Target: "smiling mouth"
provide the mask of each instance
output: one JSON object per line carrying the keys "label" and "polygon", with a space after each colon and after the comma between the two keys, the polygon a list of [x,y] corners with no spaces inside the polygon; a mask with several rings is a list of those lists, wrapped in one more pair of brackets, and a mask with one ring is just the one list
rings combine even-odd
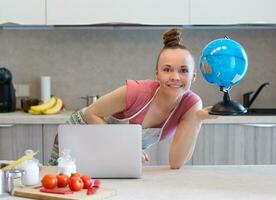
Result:
{"label": "smiling mouth", "polygon": [[173,88],[182,88],[183,86],[184,85],[174,84],[167,84],[168,87]]}

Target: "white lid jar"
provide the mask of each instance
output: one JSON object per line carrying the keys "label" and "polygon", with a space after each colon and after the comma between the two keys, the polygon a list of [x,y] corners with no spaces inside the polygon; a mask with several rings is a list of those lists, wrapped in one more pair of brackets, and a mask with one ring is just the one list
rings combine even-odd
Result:
{"label": "white lid jar", "polygon": [[[21,181],[23,185],[28,186],[39,184],[39,162],[37,159],[33,158],[31,160],[27,160],[20,164],[19,169],[23,170],[24,172],[22,176]],[[26,157],[27,156],[33,155],[33,150],[26,150],[25,153]]]}
{"label": "white lid jar", "polygon": [[58,171],[59,175],[60,173],[68,175],[70,177],[72,173],[75,173],[76,171],[76,167],[75,160],[72,158],[70,153],[71,153],[70,149],[63,149],[61,153],[61,155],[58,159]]}

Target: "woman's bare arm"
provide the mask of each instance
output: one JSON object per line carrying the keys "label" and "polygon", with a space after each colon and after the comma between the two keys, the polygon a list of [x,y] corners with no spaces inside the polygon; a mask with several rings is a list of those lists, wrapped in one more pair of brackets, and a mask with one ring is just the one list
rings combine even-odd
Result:
{"label": "woman's bare arm", "polygon": [[126,99],[127,87],[123,86],[103,96],[97,101],[90,105],[86,110],[84,114],[85,119],[87,123],[92,124],[105,124],[106,122],[103,117],[106,117],[116,113],[122,111],[126,108]]}
{"label": "woman's bare arm", "polygon": [[202,121],[205,119],[212,118],[216,118],[218,117],[214,116],[208,114],[208,110],[209,108],[202,109],[202,103],[203,102],[199,101],[183,116],[180,122],[177,127],[175,135],[172,142],[170,146],[169,157],[170,167],[173,169],[178,169],[184,164],[188,161],[189,161],[193,153],[198,135],[199,132],[201,127]]}

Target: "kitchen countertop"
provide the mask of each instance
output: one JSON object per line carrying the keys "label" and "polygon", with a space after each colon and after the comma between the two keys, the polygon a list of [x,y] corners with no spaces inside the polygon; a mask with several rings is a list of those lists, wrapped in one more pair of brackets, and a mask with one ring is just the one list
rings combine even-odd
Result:
{"label": "kitchen countertop", "polygon": [[[276,192],[275,188],[276,184],[276,165],[238,165],[188,166],[188,165],[179,170],[172,170],[167,166],[152,166],[143,168],[143,175],[142,179],[102,179],[102,185],[106,188],[112,188],[117,190],[117,195],[109,199],[115,200],[147,200],[151,199],[166,200],[170,199],[179,200],[187,199],[198,200],[206,199],[215,200],[215,199],[232,200],[248,199],[253,200],[265,200],[276,199]],[[11,197],[7,197],[2,200],[10,200],[21,199],[23,198]]]}
{"label": "kitchen countertop", "polygon": [[[27,113],[21,112],[4,113],[0,113],[0,125],[5,124],[60,124],[65,123],[67,119],[69,119],[70,115],[74,112],[72,111],[63,111],[59,113],[54,115],[31,115]],[[216,119],[212,119],[206,120],[205,119],[204,124],[276,124],[276,116],[220,116]]]}
{"label": "kitchen countertop", "polygon": [[62,111],[57,114],[51,115],[33,115],[23,112],[22,112],[0,113],[0,122],[1,126],[3,124],[62,124],[66,122],[69,118],[73,111]]}

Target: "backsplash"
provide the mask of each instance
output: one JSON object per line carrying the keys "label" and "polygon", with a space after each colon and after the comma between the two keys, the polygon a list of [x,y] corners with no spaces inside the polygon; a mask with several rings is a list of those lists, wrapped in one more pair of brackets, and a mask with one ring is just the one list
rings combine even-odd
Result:
{"label": "backsplash", "polygon": [[[77,109],[85,106],[86,101],[79,97],[90,95],[102,95],[122,85],[126,79],[153,79],[157,55],[162,47],[162,30],[143,29],[108,29],[104,30],[90,29],[74,29],[70,30],[54,29],[52,30],[0,30],[0,66],[10,69],[13,74],[13,83],[18,84],[29,84],[31,97],[40,97],[40,76],[51,76],[52,82],[52,94],[59,96],[63,99],[68,109]],[[243,93],[256,89],[261,83],[270,81],[270,85],[261,92],[252,107],[276,107],[276,84],[273,80],[276,75],[276,29],[260,29],[214,28],[188,28],[183,29],[184,42],[193,54],[197,65],[201,49],[211,40],[227,36],[241,43],[247,52],[249,63],[248,73],[243,81],[231,90],[232,97],[241,102]],[[199,72],[197,79],[193,84],[192,89],[202,97],[205,106],[212,105],[222,99],[222,95],[217,88],[207,83]]]}

